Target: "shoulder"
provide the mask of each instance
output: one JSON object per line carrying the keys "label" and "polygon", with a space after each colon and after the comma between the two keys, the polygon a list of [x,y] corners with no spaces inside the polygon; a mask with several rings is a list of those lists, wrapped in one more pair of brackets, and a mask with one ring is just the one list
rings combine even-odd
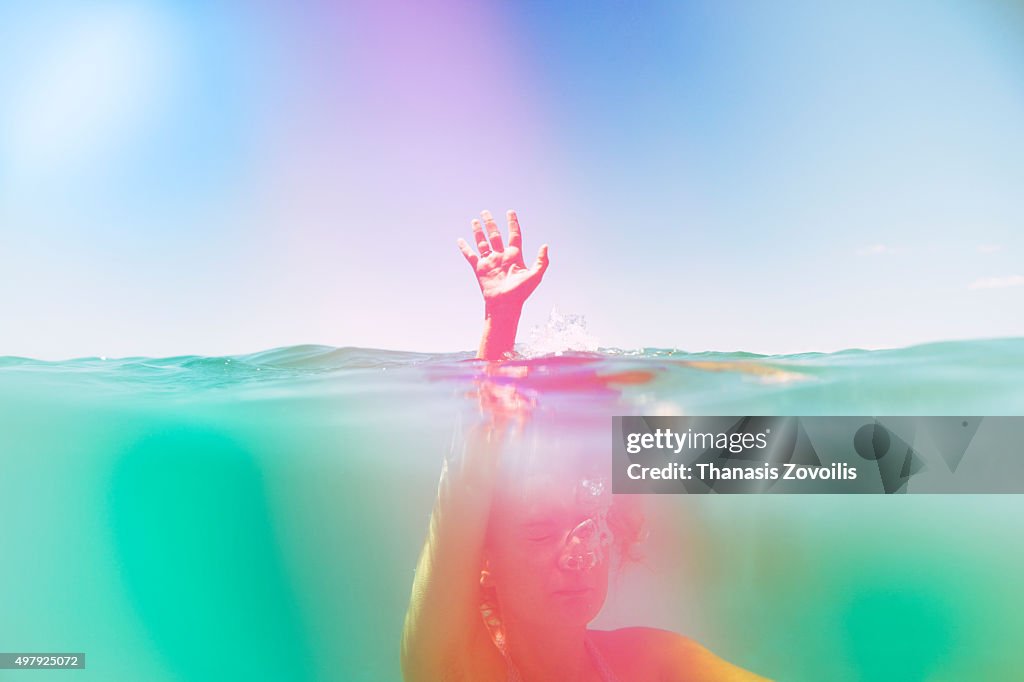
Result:
{"label": "shoulder", "polygon": [[612,631],[591,631],[592,640],[606,655],[613,668],[623,671],[627,679],[657,679],[666,681],[681,680],[696,682],[767,682],[767,680],[724,660],[693,640],[670,631],[645,627],[631,627]]}

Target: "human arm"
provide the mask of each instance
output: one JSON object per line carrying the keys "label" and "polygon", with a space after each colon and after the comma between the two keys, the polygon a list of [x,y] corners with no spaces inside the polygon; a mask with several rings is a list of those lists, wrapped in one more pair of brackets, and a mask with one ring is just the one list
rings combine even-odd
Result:
{"label": "human arm", "polygon": [[475,427],[463,444],[464,451],[444,461],[437,496],[430,520],[428,532],[418,563],[402,636],[401,661],[404,681],[409,682],[468,679],[468,671],[463,667],[475,634],[483,627],[479,611],[479,583],[484,541],[504,433],[503,425],[492,422]]}
{"label": "human arm", "polygon": [[478,359],[501,360],[513,352],[518,325],[524,303],[539,284],[549,264],[547,244],[541,246],[536,259],[530,268],[526,266],[522,253],[522,233],[515,211],[507,211],[508,231],[508,245],[504,244],[498,226],[488,211],[482,211],[483,222],[473,219],[472,227],[476,251],[463,239],[458,240],[459,247],[475,274],[485,302],[485,315],[484,328],[477,355]]}
{"label": "human arm", "polygon": [[[479,585],[486,532],[502,448],[509,429],[522,419],[530,404],[509,384],[484,379],[478,384],[480,404],[484,419],[443,463],[442,474],[425,541],[416,570],[401,643],[401,662],[405,682],[467,679],[467,661],[473,642],[484,640],[488,651],[492,649],[481,619]],[[547,246],[542,246],[532,267],[527,268],[522,257],[522,236],[516,213],[508,211],[508,245],[503,243],[499,229],[489,212],[483,211],[482,219],[472,221],[476,251],[460,238],[459,248],[473,269],[485,302],[485,326],[478,353],[480,359],[500,360],[512,352],[522,306],[540,282],[548,263]],[[502,366],[489,366],[487,373],[503,373]]]}

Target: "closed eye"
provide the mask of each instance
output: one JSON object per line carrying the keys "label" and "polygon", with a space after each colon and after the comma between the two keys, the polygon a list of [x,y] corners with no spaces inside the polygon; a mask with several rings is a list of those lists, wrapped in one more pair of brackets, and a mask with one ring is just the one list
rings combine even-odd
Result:
{"label": "closed eye", "polygon": [[536,543],[543,543],[554,539],[556,534],[555,530],[551,524],[546,522],[534,523],[527,524],[524,528],[524,536],[528,541]]}

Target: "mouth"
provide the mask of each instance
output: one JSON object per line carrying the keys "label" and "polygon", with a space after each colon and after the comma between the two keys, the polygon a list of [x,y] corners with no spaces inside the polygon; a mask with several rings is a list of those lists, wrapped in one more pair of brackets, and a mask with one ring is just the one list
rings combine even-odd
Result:
{"label": "mouth", "polygon": [[576,587],[574,588],[568,588],[556,591],[554,594],[558,596],[569,597],[576,597],[583,596],[591,592],[592,588],[586,587]]}

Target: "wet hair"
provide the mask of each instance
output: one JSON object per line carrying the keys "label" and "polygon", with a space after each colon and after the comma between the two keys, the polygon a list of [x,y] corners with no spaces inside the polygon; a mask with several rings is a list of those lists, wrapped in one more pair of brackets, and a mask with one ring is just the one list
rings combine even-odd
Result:
{"label": "wet hair", "polygon": [[613,546],[617,559],[618,567],[623,568],[639,561],[643,558],[642,545],[647,536],[646,522],[639,496],[633,495],[615,495],[608,513],[607,522],[613,536]]}

